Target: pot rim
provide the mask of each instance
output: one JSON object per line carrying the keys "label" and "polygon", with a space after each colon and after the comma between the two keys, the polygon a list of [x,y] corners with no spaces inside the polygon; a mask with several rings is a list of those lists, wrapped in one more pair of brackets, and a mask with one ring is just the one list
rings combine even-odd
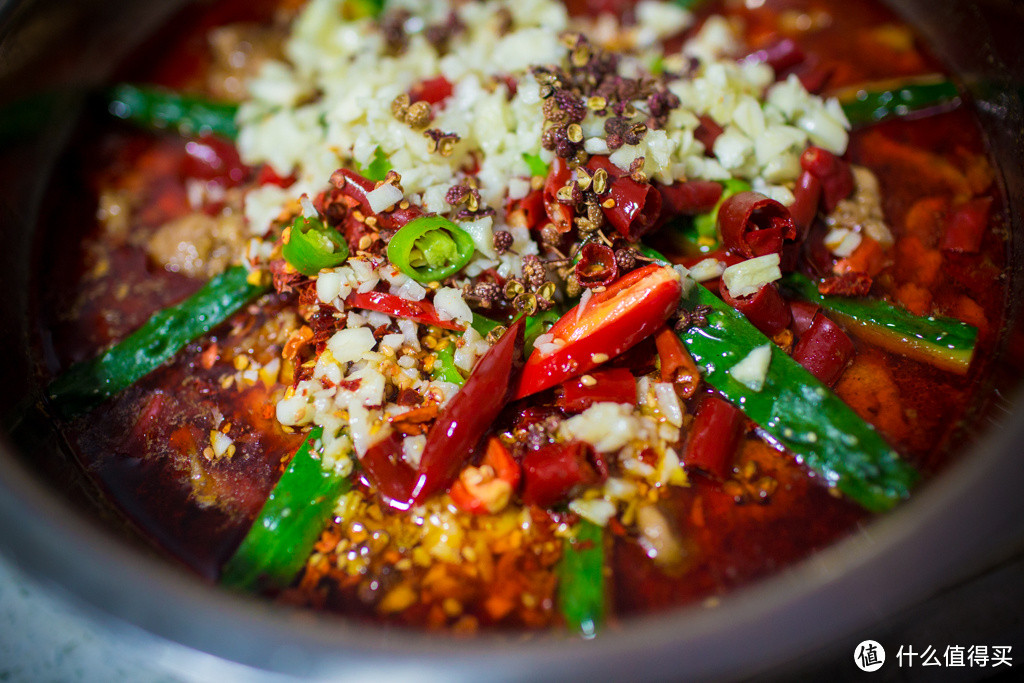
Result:
{"label": "pot rim", "polygon": [[[179,566],[123,541],[110,529],[85,516],[26,465],[4,433],[0,441],[0,550],[31,576],[102,615],[196,650],[268,671],[307,676],[383,676],[389,671],[418,678],[563,679],[587,674],[597,679],[677,676],[684,671],[691,678],[748,676],[790,663],[876,624],[879,618],[921,600],[990,560],[992,553],[1024,539],[1024,467],[1014,465],[1024,434],[1024,390],[1017,390],[1011,401],[997,397],[987,419],[993,422],[966,455],[918,490],[910,501],[845,538],[776,573],[727,594],[714,607],[690,606],[625,620],[588,642],[564,633],[545,632],[525,639],[519,634],[484,633],[471,640],[379,626],[289,608],[252,596],[238,595],[209,584]],[[1003,184],[1016,235],[1021,235],[1021,199],[1010,195]],[[19,3],[0,0],[0,22]],[[1017,290],[1024,274],[1015,260]]]}

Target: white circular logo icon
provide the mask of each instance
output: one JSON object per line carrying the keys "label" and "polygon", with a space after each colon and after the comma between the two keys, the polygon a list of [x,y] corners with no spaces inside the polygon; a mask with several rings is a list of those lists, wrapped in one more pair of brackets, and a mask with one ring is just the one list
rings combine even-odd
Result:
{"label": "white circular logo icon", "polygon": [[885,660],[885,651],[881,644],[873,640],[865,640],[855,647],[854,660],[856,664],[861,670],[869,672],[875,671],[881,667]]}

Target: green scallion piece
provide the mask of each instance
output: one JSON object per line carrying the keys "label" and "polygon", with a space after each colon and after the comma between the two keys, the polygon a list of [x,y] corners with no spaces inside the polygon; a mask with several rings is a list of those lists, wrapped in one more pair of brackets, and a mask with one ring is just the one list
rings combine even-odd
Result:
{"label": "green scallion piece", "polygon": [[573,536],[564,540],[562,557],[557,567],[558,586],[557,601],[560,612],[571,629],[588,638],[594,637],[603,624],[606,610],[604,570],[605,560],[603,528],[589,521],[581,520],[575,528]]}
{"label": "green scallion piece", "polygon": [[171,130],[187,137],[199,136],[204,133],[212,133],[232,140],[237,137],[238,129],[235,118],[239,106],[233,103],[212,101],[198,96],[183,94],[161,88],[128,84],[118,84],[112,89],[108,97],[108,110],[111,115],[149,129]]}
{"label": "green scallion piece", "polygon": [[[710,307],[706,326],[689,328],[680,335],[708,383],[827,482],[870,511],[884,511],[905,498],[917,477],[916,471],[899,457],[874,428],[857,415],[846,403],[799,364],[773,344],[744,317],[700,284],[692,282],[682,304],[691,311],[697,304]],[[762,386],[756,390],[734,379],[728,371],[753,350],[770,343],[771,360]]]}
{"label": "green scallion piece", "polygon": [[334,471],[325,469],[320,458],[315,453],[315,448],[322,435],[322,428],[316,427],[309,432],[274,488],[239,547],[223,568],[220,583],[240,589],[287,586],[304,566],[319,536],[325,527],[340,496],[351,488],[350,480]]}
{"label": "green scallion piece", "polygon": [[889,118],[906,116],[912,113],[931,108],[954,105],[960,100],[957,86],[938,74],[934,74],[915,78],[878,81],[845,88],[832,94],[837,97],[850,123],[854,125],[870,124]]}
{"label": "green scallion piece", "polygon": [[977,340],[978,330],[972,326],[953,318],[916,316],[901,308],[880,300],[822,295],[813,281],[799,273],[789,273],[781,282],[786,288],[829,311],[835,319],[861,338],[882,348],[953,373],[965,374],[969,368]]}
{"label": "green scallion piece", "polygon": [[182,347],[224,321],[247,303],[268,290],[267,286],[249,284],[249,271],[237,265],[216,276],[194,294],[181,302],[157,312],[138,329],[95,358],[72,366],[49,386],[47,392],[52,405],[58,414],[67,417],[84,412],[122,391],[173,357]]}

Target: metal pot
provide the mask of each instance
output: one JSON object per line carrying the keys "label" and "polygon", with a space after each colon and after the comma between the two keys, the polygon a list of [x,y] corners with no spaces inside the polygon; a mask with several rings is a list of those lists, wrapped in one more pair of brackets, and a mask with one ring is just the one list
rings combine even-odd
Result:
{"label": "metal pot", "polygon": [[[727,677],[787,672],[839,658],[849,661],[858,638],[891,623],[892,616],[1017,552],[1010,574],[1018,581],[1024,526],[1024,468],[1024,395],[1020,390],[1024,287],[1024,115],[1021,101],[1024,49],[1015,35],[1024,22],[1024,9],[1013,1],[895,0],[891,4],[922,32],[937,53],[969,89],[998,168],[1011,219],[1008,324],[991,375],[992,400],[970,428],[969,453],[905,505],[842,542],[773,577],[727,596],[715,608],[696,606],[630,621],[588,643],[555,632],[528,638],[496,633],[468,640],[366,626],[328,616],[308,614],[219,590],[160,558],[95,501],[90,485],[62,451],[59,437],[30,407],[40,391],[31,323],[34,289],[47,286],[35,280],[30,266],[50,248],[33,239],[43,191],[87,89],[102,82],[119,58],[153,31],[183,0],[137,3],[126,0],[14,0],[0,3],[0,143],[0,220],[5,248],[0,253],[0,276],[5,294],[0,300],[6,330],[0,338],[4,391],[0,396],[0,551],[57,593],[93,609],[139,647],[178,642],[184,668],[193,660],[210,670],[211,655],[267,672],[314,676],[497,679]],[[947,606],[955,610],[967,606],[955,600]]]}

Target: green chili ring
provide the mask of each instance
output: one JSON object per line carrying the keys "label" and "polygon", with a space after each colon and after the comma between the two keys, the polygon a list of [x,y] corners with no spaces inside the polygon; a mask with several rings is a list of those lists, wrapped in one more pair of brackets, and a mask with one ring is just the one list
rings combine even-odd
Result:
{"label": "green chili ring", "polygon": [[387,248],[388,259],[406,275],[421,283],[439,281],[461,270],[470,260],[475,250],[475,244],[471,236],[452,222],[440,216],[418,217],[401,228],[391,239]]}
{"label": "green chili ring", "polygon": [[299,272],[307,276],[317,275],[322,269],[335,267],[343,263],[349,257],[349,248],[343,237],[336,230],[326,227],[320,219],[298,216],[291,227],[288,242],[282,246],[282,253],[286,261]]}

